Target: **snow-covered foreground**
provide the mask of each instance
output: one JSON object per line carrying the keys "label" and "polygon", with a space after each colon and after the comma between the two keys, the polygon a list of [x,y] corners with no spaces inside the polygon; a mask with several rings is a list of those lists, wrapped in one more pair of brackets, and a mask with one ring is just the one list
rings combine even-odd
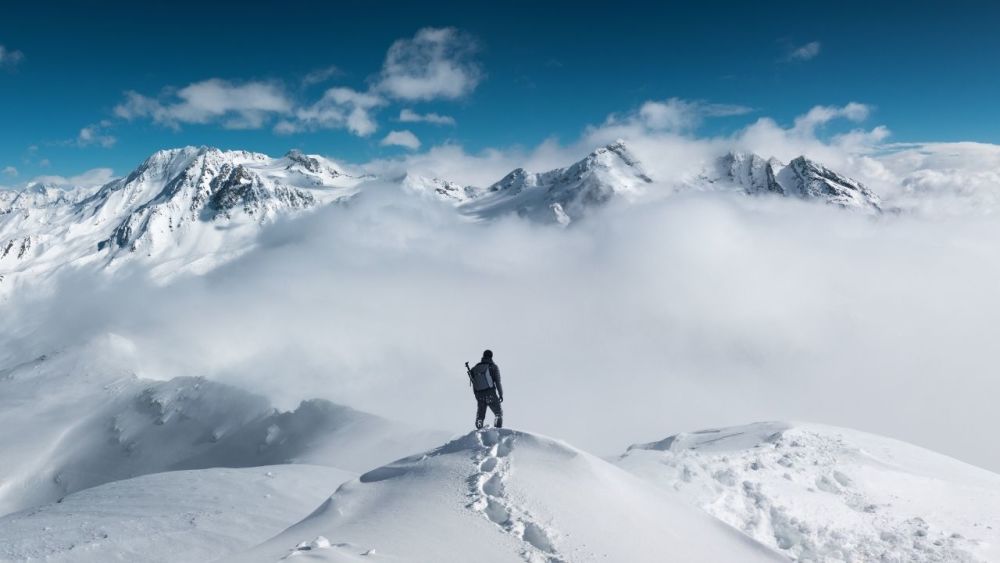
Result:
{"label": "snow-covered foreground", "polygon": [[678,492],[694,504],[762,543],[801,561],[848,561],[921,562],[1000,561],[1000,475],[899,441],[851,430],[810,424],[791,424],[774,422],[680,434],[655,443],[632,446],[616,464],[668,490]]}
{"label": "snow-covered foreground", "polygon": [[[544,436],[508,429],[471,432],[434,449],[372,469],[396,451],[419,450],[435,436],[335,405],[308,402],[294,412],[279,413],[251,394],[192,377],[159,382],[114,377],[107,364],[88,365],[68,352],[2,373],[2,427],[24,430],[0,434],[3,455],[1,499],[11,513],[0,518],[0,561],[273,562],[282,560],[448,562],[704,561],[941,562],[1000,561],[1000,475],[898,441],[844,429],[805,424],[767,423],[681,434],[653,443],[636,445],[617,458],[603,459]],[[101,391],[88,390],[96,377]]]}
{"label": "snow-covered foreground", "polygon": [[555,562],[596,561],[763,561],[1000,562],[1000,475],[895,440],[849,430],[808,424],[762,423],[676,435],[657,442],[633,446],[610,461],[542,436],[509,429],[472,432],[441,445],[449,434],[416,428],[322,400],[307,400],[291,411],[276,410],[267,399],[230,385],[190,376],[157,381],[139,377],[133,345],[122,337],[108,336],[0,371],[0,561],[102,561],[161,562],[318,560],[323,561],[502,561]]}
{"label": "snow-covered foreground", "polygon": [[102,563],[108,561],[156,562],[211,561],[231,552],[248,547],[266,539],[313,510],[336,484],[354,477],[354,473],[327,467],[299,464],[236,469],[219,468],[161,473],[106,484],[67,496],[61,501],[0,518],[0,561],[42,560],[51,562]]}
{"label": "snow-covered foreground", "polygon": [[230,562],[275,561],[284,558],[327,561],[373,560],[430,562],[475,561],[493,562],[628,561],[633,562],[780,561],[784,558],[682,502],[678,496],[662,491],[606,461],[552,439],[518,431],[489,429],[465,435],[436,449],[375,469],[344,485],[313,514],[257,548],[231,557]]}

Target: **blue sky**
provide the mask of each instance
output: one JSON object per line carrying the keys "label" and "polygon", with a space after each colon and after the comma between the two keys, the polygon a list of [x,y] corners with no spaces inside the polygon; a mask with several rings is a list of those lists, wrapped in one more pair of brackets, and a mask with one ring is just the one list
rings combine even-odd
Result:
{"label": "blue sky", "polygon": [[[93,6],[77,2],[6,6],[0,24],[0,172],[0,185],[42,174],[70,175],[103,165],[123,174],[156,149],[189,144],[241,148],[279,154],[293,147],[354,161],[401,154],[414,148],[383,143],[390,131],[408,131],[426,147],[449,141],[472,151],[516,145],[533,146],[549,138],[572,142],[588,125],[601,123],[610,114],[632,111],[646,101],[679,98],[746,109],[705,121],[699,134],[725,134],[766,115],[786,124],[815,106],[861,102],[874,108],[871,118],[892,128],[892,141],[1000,141],[1000,74],[996,61],[1000,51],[1000,5],[989,2],[849,2],[579,3],[503,2],[149,3]],[[403,109],[450,118],[455,123],[400,122]],[[395,134],[390,141],[412,145],[412,137]]]}

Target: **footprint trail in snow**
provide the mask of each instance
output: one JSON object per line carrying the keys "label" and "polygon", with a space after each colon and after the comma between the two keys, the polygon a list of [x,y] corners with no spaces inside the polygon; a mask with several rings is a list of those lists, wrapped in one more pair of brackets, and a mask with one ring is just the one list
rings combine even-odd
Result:
{"label": "footprint trail in snow", "polygon": [[477,432],[476,438],[481,446],[473,458],[478,471],[469,478],[471,502],[468,507],[482,514],[505,532],[513,535],[524,542],[524,549],[520,555],[529,563],[566,563],[558,554],[555,544],[553,530],[535,520],[527,509],[516,504],[506,493],[505,482],[510,472],[510,462],[508,458],[514,444],[514,432],[499,429],[487,429]]}

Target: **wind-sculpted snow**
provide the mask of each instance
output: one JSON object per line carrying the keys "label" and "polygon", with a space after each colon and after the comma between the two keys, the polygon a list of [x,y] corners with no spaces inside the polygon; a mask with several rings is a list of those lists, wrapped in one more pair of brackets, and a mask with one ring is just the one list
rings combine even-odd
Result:
{"label": "wind-sculpted snow", "polygon": [[400,460],[367,473],[341,486],[333,496],[310,516],[260,546],[228,559],[235,562],[267,562],[308,556],[310,560],[343,561],[372,557],[395,561],[422,562],[462,561],[552,563],[563,561],[697,562],[712,561],[779,561],[783,559],[660,490],[598,458],[560,442],[529,433],[505,429],[488,429],[467,434],[434,450]]}
{"label": "wind-sculpted snow", "polygon": [[0,561],[46,561],[52,563],[105,563],[109,561],[128,561],[134,563],[165,563],[211,561],[261,542],[284,529],[288,524],[309,514],[341,482],[353,478],[356,474],[328,467],[297,464],[240,469],[217,468],[159,473],[110,483],[69,495],[58,502],[0,517]]}
{"label": "wind-sculpted snow", "polygon": [[0,372],[0,426],[19,431],[0,433],[0,451],[18,454],[0,456],[0,515],[57,500],[65,495],[108,482],[161,471],[215,467],[244,467],[294,462],[319,464],[359,472],[440,439],[441,433],[414,431],[397,423],[322,400],[305,401],[292,411],[277,411],[265,398],[199,377],[179,377],[164,382],[139,379],[115,358],[124,344],[113,340],[91,347],[63,352]]}
{"label": "wind-sculpted snow", "polygon": [[670,491],[676,491],[696,505],[749,536],[800,561],[972,562],[1000,560],[1000,475],[898,441],[844,429],[814,425],[778,423],[760,423],[747,426],[716,429],[672,436],[659,442],[632,446],[616,464]]}

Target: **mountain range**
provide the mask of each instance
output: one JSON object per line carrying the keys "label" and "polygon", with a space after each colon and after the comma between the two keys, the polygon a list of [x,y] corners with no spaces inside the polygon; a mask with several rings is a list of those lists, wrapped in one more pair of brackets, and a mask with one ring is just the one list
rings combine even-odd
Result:
{"label": "mountain range", "polygon": [[[882,436],[817,424],[775,421],[683,432],[654,428],[643,443],[623,442],[603,456],[529,430],[491,428],[465,433],[422,428],[321,399],[306,399],[280,408],[254,391],[190,373],[166,373],[131,340],[110,333],[33,358],[15,349],[32,334],[18,335],[4,353],[20,359],[0,370],[0,561],[100,562],[255,561],[413,562],[466,561],[549,563],[617,561],[1000,562],[1000,476],[937,453]],[[33,184],[20,191],[0,191],[0,290],[37,289],[37,282],[66,269],[89,268],[110,274],[135,269],[165,283],[181,274],[206,272],[253,248],[267,224],[297,218],[325,206],[350,204],[372,187],[389,184],[477,224],[521,218],[557,233],[586,221],[607,205],[641,205],[652,192],[678,190],[657,181],[624,142],[615,142],[566,167],[538,173],[518,168],[485,188],[409,173],[395,178],[377,178],[320,156],[293,151],[277,159],[258,153],[189,147],[156,152],[128,175],[97,187]],[[880,214],[884,205],[871,189],[804,156],[785,163],[750,153],[730,152],[706,164],[680,188],[814,202],[864,214]],[[280,351],[292,374],[275,374],[276,385],[294,386],[295,346]],[[225,346],[206,333],[206,357],[223,354]],[[585,431],[604,432],[597,417]],[[144,346],[171,346],[157,340]]]}
{"label": "mountain range", "polygon": [[[246,151],[224,151],[209,147],[162,150],[150,156],[132,172],[96,188],[32,184],[19,191],[0,190],[0,295],[17,283],[12,278],[38,280],[70,265],[111,271],[137,261],[153,278],[167,280],[178,274],[206,272],[251,248],[262,226],[282,217],[291,217],[322,206],[344,202],[362,193],[369,182],[397,182],[405,192],[424,195],[453,205],[457,212],[476,220],[489,220],[513,214],[532,221],[567,226],[612,201],[634,202],[660,187],[622,140],[600,148],[568,167],[537,173],[518,168],[487,187],[466,186],[444,179],[408,174],[396,179],[379,178],[349,169],[327,158],[292,151],[279,158]],[[731,152],[710,163],[689,185],[697,189],[736,190],[751,194],[812,200],[871,213],[881,212],[881,199],[864,185],[803,156],[786,164],[750,153]]]}

